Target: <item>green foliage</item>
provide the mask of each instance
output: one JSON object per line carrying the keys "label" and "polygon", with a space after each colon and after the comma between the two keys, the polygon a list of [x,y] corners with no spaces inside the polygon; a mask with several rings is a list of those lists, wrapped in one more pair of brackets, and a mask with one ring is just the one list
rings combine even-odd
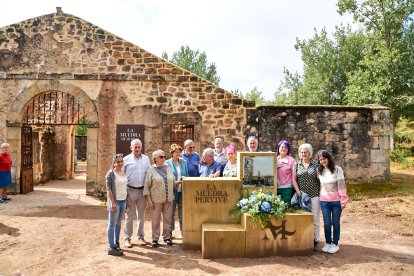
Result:
{"label": "green foliage", "polygon": [[401,119],[397,124],[394,134],[394,139],[395,143],[404,144],[414,144],[414,121],[410,121],[406,119]]}
{"label": "green foliage", "polygon": [[279,218],[283,218],[288,208],[288,204],[283,201],[280,197],[274,194],[270,193],[265,193],[260,190],[259,192],[255,191],[249,194],[245,194],[243,198],[238,201],[237,206],[237,212],[239,217],[243,213],[247,213],[251,215],[254,226],[259,225],[263,228],[266,228],[267,222],[273,217]]}
{"label": "green foliage", "polygon": [[218,85],[220,81],[220,77],[218,76],[217,69],[215,63],[208,64],[207,60],[207,56],[204,51],[201,54],[199,50],[193,50],[188,46],[181,46],[180,50],[176,52],[175,51],[170,59],[165,51],[162,54],[162,58],[203,78],[217,85]]}
{"label": "green foliage", "polygon": [[87,136],[87,127],[88,123],[86,115],[85,117],[80,118],[78,126],[76,127],[75,134],[77,136]]}
{"label": "green foliage", "polygon": [[414,118],[414,25],[413,21],[414,1],[410,0],[386,0],[382,1],[374,0],[338,0],[339,14],[351,13],[355,21],[362,25],[360,30],[352,31],[350,27],[337,27],[335,31],[330,38],[324,29],[320,32],[315,31],[315,36],[308,40],[297,40],[295,47],[301,54],[304,65],[304,72],[302,76],[292,73],[285,69],[285,77],[276,93],[274,102],[278,103],[307,104],[331,104],[354,105],[377,104],[393,108],[393,122],[396,123],[400,117]]}
{"label": "green foliage", "polygon": [[392,150],[391,149],[390,156],[391,161],[396,162],[402,164],[407,164],[408,162],[407,158],[409,155],[409,150],[402,148],[394,148],[396,149]]}
{"label": "green foliage", "polygon": [[263,95],[263,92],[258,90],[255,86],[252,90],[246,93],[240,92],[237,88],[236,91],[232,93],[234,93],[239,96],[251,101],[255,101],[256,105],[262,105],[266,104],[266,101]]}

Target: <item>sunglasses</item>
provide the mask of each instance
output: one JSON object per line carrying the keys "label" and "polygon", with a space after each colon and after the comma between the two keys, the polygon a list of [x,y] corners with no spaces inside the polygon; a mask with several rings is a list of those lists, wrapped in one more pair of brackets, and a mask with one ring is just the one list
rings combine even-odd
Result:
{"label": "sunglasses", "polygon": [[165,156],[157,156],[160,158],[165,159],[167,157]]}
{"label": "sunglasses", "polygon": [[194,149],[196,147],[194,146],[186,146],[189,148]]}

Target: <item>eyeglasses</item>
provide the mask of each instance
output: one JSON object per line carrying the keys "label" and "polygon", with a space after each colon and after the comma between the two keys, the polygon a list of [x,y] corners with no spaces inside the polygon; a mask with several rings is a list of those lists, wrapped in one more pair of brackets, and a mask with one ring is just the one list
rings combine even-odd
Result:
{"label": "eyeglasses", "polygon": [[193,149],[196,147],[194,146],[187,146],[188,148]]}
{"label": "eyeglasses", "polygon": [[165,156],[157,156],[160,158],[165,159],[167,157]]}

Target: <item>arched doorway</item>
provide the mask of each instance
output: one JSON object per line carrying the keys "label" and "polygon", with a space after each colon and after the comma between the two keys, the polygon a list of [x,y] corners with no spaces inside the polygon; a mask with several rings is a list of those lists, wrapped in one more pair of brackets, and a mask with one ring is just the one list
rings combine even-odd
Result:
{"label": "arched doorway", "polygon": [[26,193],[33,190],[33,182],[46,182],[52,179],[59,179],[66,180],[74,177],[75,162],[75,142],[73,133],[75,127],[84,116],[86,116],[85,111],[76,97],[65,92],[57,91],[48,91],[34,96],[26,105],[23,111],[22,118],[21,170],[20,193]]}
{"label": "arched doorway", "polygon": [[94,187],[96,182],[97,138],[97,113],[94,104],[86,93],[77,87],[70,84],[66,84],[56,81],[41,81],[24,90],[16,99],[10,108],[10,116],[6,126],[11,128],[7,135],[9,141],[13,141],[16,152],[17,161],[15,165],[15,174],[16,192],[23,193],[32,191],[32,182],[45,182],[51,179],[69,179],[74,177],[75,129],[80,120],[87,115],[88,119],[87,156],[88,156],[86,184],[86,192]]}

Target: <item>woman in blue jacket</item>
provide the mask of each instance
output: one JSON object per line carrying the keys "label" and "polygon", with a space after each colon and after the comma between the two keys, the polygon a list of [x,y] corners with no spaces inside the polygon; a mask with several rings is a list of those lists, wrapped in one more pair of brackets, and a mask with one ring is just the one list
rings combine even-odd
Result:
{"label": "woman in blue jacket", "polygon": [[166,160],[166,164],[171,168],[173,172],[175,177],[174,190],[174,199],[172,209],[171,230],[171,234],[175,227],[175,213],[176,207],[178,204],[178,215],[180,227],[181,235],[182,237],[182,183],[183,177],[189,177],[188,169],[186,161],[181,158],[181,154],[182,148],[179,144],[171,144],[169,151],[170,151],[171,157],[170,159]]}

